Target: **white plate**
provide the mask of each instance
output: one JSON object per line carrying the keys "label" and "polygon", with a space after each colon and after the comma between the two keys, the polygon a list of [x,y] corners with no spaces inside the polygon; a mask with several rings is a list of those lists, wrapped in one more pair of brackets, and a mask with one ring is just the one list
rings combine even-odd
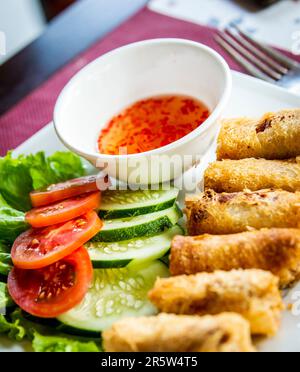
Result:
{"label": "white plate", "polygon": [[[226,117],[233,117],[246,115],[257,116],[269,111],[274,111],[286,108],[294,108],[300,106],[300,97],[286,91],[282,89],[256,79],[238,73],[234,73],[233,95],[226,113]],[[261,351],[276,352],[300,352],[300,284],[288,292],[285,298],[286,304],[294,304],[294,311],[288,310],[285,312],[279,334],[274,338],[266,341],[262,341],[258,346]],[[49,154],[58,150],[64,150],[63,146],[59,141],[56,135],[52,124],[49,125],[36,134],[17,149],[14,154],[22,154],[34,153],[42,150]],[[0,340],[0,351],[16,351],[27,350],[23,346],[8,341],[3,336]],[[213,160],[214,150],[199,167],[196,171],[200,177],[208,161]],[[192,170],[188,176],[196,170]]]}

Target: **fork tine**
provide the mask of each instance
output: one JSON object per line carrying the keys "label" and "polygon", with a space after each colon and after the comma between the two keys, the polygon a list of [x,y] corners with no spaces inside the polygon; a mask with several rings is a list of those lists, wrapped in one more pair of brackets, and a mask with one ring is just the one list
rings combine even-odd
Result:
{"label": "fork tine", "polygon": [[239,33],[246,39],[253,44],[258,48],[262,50],[268,55],[276,60],[277,62],[282,64],[288,68],[291,69],[291,68],[300,67],[300,64],[294,60],[286,56],[282,53],[269,46],[262,42],[259,42],[251,36],[242,30],[238,25],[234,24],[231,26],[238,30]]}
{"label": "fork tine", "polygon": [[261,70],[272,78],[277,81],[281,79],[282,77],[283,76],[272,69],[247,50],[247,49],[237,42],[234,38],[230,36],[226,33],[222,33],[222,38],[235,49],[245,58],[252,62],[255,65]]}
{"label": "fork tine", "polygon": [[276,81],[261,71],[251,63],[238,52],[219,35],[215,35],[215,39],[219,45],[223,48],[241,65],[242,65],[249,74],[258,78],[266,81],[272,83],[276,83]]}
{"label": "fork tine", "polygon": [[[289,69],[288,68],[281,65],[275,60],[270,57],[266,53],[261,51],[262,50],[257,47],[252,44],[254,43],[250,43],[246,37],[242,34],[240,32],[237,27],[230,27],[232,28],[227,27],[226,30],[231,36],[237,39],[238,38],[240,39],[239,42],[261,59],[265,61],[268,65],[276,70],[282,74],[286,75],[289,71]],[[234,29],[235,31],[232,30]]]}

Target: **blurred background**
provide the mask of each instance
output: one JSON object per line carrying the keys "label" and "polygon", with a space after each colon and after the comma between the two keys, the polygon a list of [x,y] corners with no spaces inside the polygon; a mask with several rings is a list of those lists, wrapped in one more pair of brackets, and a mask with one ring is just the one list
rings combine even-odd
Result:
{"label": "blurred background", "polygon": [[[286,19],[287,22],[295,22],[300,29],[300,4],[298,14],[295,14],[295,7],[292,15],[287,8],[284,13],[281,6],[286,7],[287,3],[296,1],[292,0],[180,0],[152,0],[149,5],[154,10],[162,12],[166,11],[176,17],[185,18],[196,22],[209,24],[216,27],[221,26],[233,19],[239,20],[239,17],[250,15],[247,20],[249,23],[249,31],[257,27],[256,23],[252,24],[253,17],[258,22],[265,24],[264,30],[260,31],[263,38],[265,33],[272,39],[272,27],[278,27],[278,15]],[[50,22],[68,7],[79,1],[88,1],[86,0],[0,0],[0,32],[4,33],[6,38],[6,56],[0,55],[0,64],[11,57],[25,46],[42,34]],[[277,34],[277,45],[286,47],[286,37],[284,31],[281,36]],[[273,6],[276,10],[270,11]]]}
{"label": "blurred background", "polygon": [[0,31],[5,33],[6,37],[6,56],[0,56],[0,62],[3,62],[8,59],[43,33],[48,23],[69,6],[77,0],[0,0]]}
{"label": "blurred background", "polygon": [[[157,37],[183,37],[203,43],[217,50],[227,61],[232,69],[278,84],[285,82],[291,90],[299,81],[298,73],[300,67],[300,43],[300,0],[0,0],[0,153],[4,154],[7,150],[17,146],[52,120],[54,107],[57,97],[67,82],[86,64],[108,51],[132,42]],[[269,58],[266,62],[266,53],[260,52],[252,46],[254,39],[282,49],[283,54],[279,57],[276,51],[268,52]]]}

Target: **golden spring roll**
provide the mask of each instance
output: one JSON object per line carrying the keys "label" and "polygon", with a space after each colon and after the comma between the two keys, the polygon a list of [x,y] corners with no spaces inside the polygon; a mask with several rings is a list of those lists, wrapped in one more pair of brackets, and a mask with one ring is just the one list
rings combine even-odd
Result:
{"label": "golden spring roll", "polygon": [[231,234],[245,231],[253,229],[270,228],[274,227],[281,228],[296,228],[300,227],[300,192],[294,193],[281,190],[263,190],[255,192],[223,193],[218,194],[211,190],[205,190],[207,191],[197,196],[186,199],[186,207],[187,223],[189,235],[195,236],[207,233],[215,235],[222,234]]}
{"label": "golden spring roll", "polygon": [[294,110],[286,110],[275,113],[268,113],[258,120],[246,118],[242,118],[231,120],[227,120],[223,122],[220,134],[218,139],[217,160],[226,159],[235,159],[235,160],[254,157],[254,158],[277,159],[287,159],[300,156],[300,109]]}
{"label": "golden spring roll", "polygon": [[269,272],[260,270],[253,269],[249,270],[217,271],[213,273],[201,273],[194,275],[189,275],[177,276],[165,279],[158,279],[154,287],[149,293],[149,299],[161,312],[178,314],[195,315],[203,316],[208,314],[213,315],[225,312],[231,312],[238,313],[248,320],[250,324],[252,334],[259,335],[273,336],[278,332],[281,316],[281,312],[284,308],[280,292],[278,287],[279,283],[278,278]]}
{"label": "golden spring roll", "polygon": [[207,316],[203,317],[166,314],[162,314],[153,317],[135,318],[124,319],[116,323],[108,330],[103,333],[103,344],[105,352],[251,352],[255,351],[251,339],[249,323],[244,318],[237,314],[230,313],[227,313],[215,316]]}
{"label": "golden spring roll", "polygon": [[273,160],[255,159],[251,158],[240,160],[226,160],[214,162],[210,164],[205,173],[204,181],[205,183],[205,188],[213,189],[218,192],[235,192],[242,191],[246,189],[255,191],[267,188],[275,188],[293,192],[300,191],[300,158],[285,161],[277,160]]}
{"label": "golden spring roll", "polygon": [[170,262],[170,270],[172,275],[189,275],[204,272],[210,273],[218,270],[229,271],[237,269],[259,269],[269,271],[279,278],[279,284],[281,288],[286,288],[296,281],[300,279],[300,229],[263,229],[258,231],[253,231],[229,235],[205,235],[194,237],[175,237],[172,242]]}

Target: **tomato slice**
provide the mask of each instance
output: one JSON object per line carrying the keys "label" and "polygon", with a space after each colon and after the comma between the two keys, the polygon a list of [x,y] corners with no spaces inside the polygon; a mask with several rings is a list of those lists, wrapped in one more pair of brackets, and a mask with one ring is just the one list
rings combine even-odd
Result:
{"label": "tomato slice", "polygon": [[11,271],[8,278],[8,289],[11,296],[17,305],[25,311],[32,315],[43,318],[54,318],[68,311],[80,303],[87,292],[93,276],[93,270],[90,258],[85,248],[81,247],[71,255],[51,265],[41,269],[35,270],[26,270],[14,268]]}
{"label": "tomato slice", "polygon": [[18,237],[13,246],[11,252],[12,260],[15,266],[22,269],[38,269],[52,264],[71,254],[97,234],[101,229],[103,225],[96,212],[93,211],[65,223],[52,226],[40,229],[32,229],[25,232]]}
{"label": "tomato slice", "polygon": [[102,192],[110,186],[109,180],[107,176],[103,177],[95,176],[87,176],[62,183],[51,185],[44,190],[38,191],[34,191],[30,194],[31,202],[34,207],[39,207],[49,205],[59,201],[74,197],[82,194],[94,192],[101,190]]}
{"label": "tomato slice", "polygon": [[91,194],[85,194],[75,197],[47,206],[34,209],[27,213],[25,217],[27,222],[34,228],[40,228],[49,226],[65,222],[82,215],[87,213],[95,209],[99,208],[100,204],[101,196],[100,192],[96,192]]}

